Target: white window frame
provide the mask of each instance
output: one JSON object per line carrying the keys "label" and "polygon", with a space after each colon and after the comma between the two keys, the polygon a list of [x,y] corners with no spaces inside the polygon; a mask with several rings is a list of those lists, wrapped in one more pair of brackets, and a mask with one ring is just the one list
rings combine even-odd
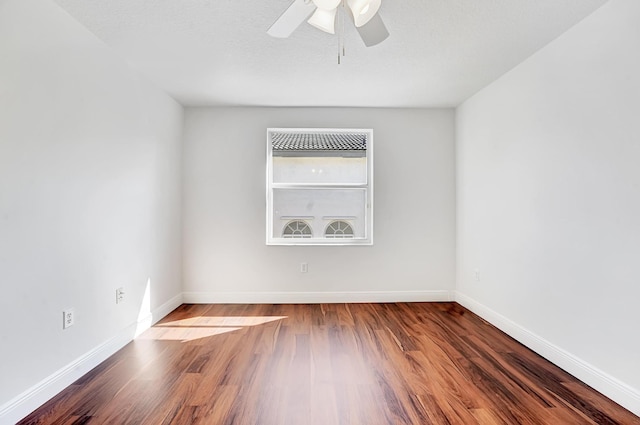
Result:
{"label": "white window frame", "polygon": [[[373,245],[373,146],[373,129],[319,128],[267,128],[266,199],[266,245]],[[293,184],[273,183],[273,152],[271,134],[282,132],[295,133],[351,133],[366,134],[367,138],[366,154],[366,182],[362,184],[353,184],[343,183],[335,184],[323,183],[319,184],[307,183],[297,183]],[[340,189],[348,189],[353,188],[364,189],[366,198],[364,224],[365,234],[363,238],[324,238],[324,229],[320,229],[323,233],[322,237],[302,238],[293,238],[275,237],[273,231],[273,189],[311,189],[324,190],[333,188]]]}

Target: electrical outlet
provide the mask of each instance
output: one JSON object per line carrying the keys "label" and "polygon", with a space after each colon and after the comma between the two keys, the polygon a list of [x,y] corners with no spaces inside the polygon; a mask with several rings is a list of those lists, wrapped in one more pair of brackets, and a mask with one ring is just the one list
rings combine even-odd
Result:
{"label": "electrical outlet", "polygon": [[303,273],[307,273],[308,271],[308,263],[304,262],[302,263],[300,263],[300,272]]}
{"label": "electrical outlet", "polygon": [[66,329],[74,325],[75,322],[74,311],[73,309],[63,310],[63,329]]}
{"label": "electrical outlet", "polygon": [[120,304],[120,303],[124,302],[124,300],[125,292],[123,287],[121,287],[116,289],[116,304]]}

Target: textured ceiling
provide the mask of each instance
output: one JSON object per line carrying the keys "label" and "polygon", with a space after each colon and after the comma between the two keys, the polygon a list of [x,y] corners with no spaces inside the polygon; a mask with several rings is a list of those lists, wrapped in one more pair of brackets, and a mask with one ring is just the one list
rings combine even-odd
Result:
{"label": "textured ceiling", "polygon": [[288,6],[292,0],[54,0],[149,79],[185,105],[334,106],[409,107],[440,107],[457,105],[534,53],[603,4],[607,0],[383,0],[380,13],[391,35],[379,45],[366,49],[350,22],[346,21],[344,33],[346,56],[337,65],[338,37],[324,33],[305,23],[288,39],[271,38],[265,32]]}

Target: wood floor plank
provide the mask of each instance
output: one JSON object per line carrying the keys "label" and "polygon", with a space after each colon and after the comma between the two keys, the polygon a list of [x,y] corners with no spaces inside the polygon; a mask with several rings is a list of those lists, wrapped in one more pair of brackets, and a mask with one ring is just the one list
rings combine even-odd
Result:
{"label": "wood floor plank", "polygon": [[589,425],[597,424],[640,425],[639,418],[528,349],[456,303],[408,303],[360,304],[272,305],[182,305],[171,314],[23,420],[19,424],[254,425],[376,425],[398,424],[501,425]]}

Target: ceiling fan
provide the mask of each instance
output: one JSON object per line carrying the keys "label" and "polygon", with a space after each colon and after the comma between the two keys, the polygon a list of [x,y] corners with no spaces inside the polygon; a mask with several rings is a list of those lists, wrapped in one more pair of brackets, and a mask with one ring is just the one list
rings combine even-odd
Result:
{"label": "ceiling fan", "polygon": [[331,34],[335,34],[335,27],[336,15],[341,7],[352,20],[360,36],[367,47],[373,46],[385,40],[390,35],[378,13],[382,0],[294,0],[292,4],[288,7],[269,29],[267,33],[273,37],[282,38],[287,38],[306,20],[311,25]]}

